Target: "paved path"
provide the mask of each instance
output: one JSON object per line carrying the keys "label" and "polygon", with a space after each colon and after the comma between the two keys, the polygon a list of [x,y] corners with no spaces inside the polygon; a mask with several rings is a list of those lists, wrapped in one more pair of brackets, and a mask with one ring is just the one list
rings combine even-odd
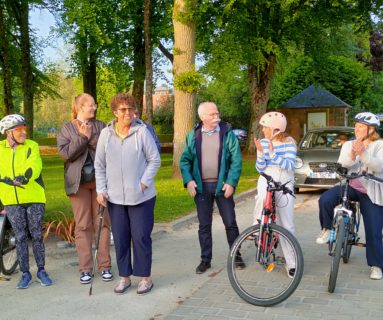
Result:
{"label": "paved path", "polygon": [[[281,319],[381,319],[383,315],[383,281],[374,281],[369,279],[369,268],[366,264],[365,255],[365,248],[353,247],[350,262],[346,264],[341,263],[335,292],[330,295],[327,291],[330,262],[326,246],[319,246],[315,244],[315,238],[319,231],[317,212],[317,201],[319,194],[307,192],[299,195],[296,204],[295,212],[296,234],[304,252],[305,264],[305,271],[300,285],[293,295],[286,301],[274,307],[259,307],[248,304],[239,298],[230,286],[225,269],[225,260],[215,262],[213,272],[222,271],[214,276],[181,305],[170,314],[166,319],[170,320],[235,319]],[[238,207],[239,215],[239,224],[242,229],[251,223],[251,217],[248,213],[252,207],[252,201],[242,202]],[[364,235],[362,226],[362,237]]]}
{"label": "paved path", "polygon": [[[93,288],[93,296],[88,296],[89,286],[79,284],[77,268],[77,256],[73,249],[56,249],[56,243],[51,241],[47,245],[47,269],[55,282],[52,287],[41,287],[36,281],[26,290],[15,289],[20,274],[15,274],[9,282],[0,281],[0,320],[37,319],[113,319],[152,320],[167,319],[171,320],[214,319],[350,319],[380,319],[383,313],[383,281],[369,281],[369,270],[365,261],[365,248],[353,248],[351,260],[347,265],[341,264],[336,290],[334,294],[327,294],[329,263],[326,247],[316,245],[314,241],[319,230],[317,215],[317,203],[318,193],[304,193],[299,195],[296,204],[296,224],[297,234],[305,256],[305,271],[301,284],[293,295],[285,302],[271,308],[256,307],[241,300],[232,289],[228,281],[225,267],[228,250],[223,225],[219,217],[215,214],[213,226],[214,256],[211,269],[203,275],[195,275],[195,269],[199,261],[199,249],[197,233],[198,224],[189,222],[195,220],[195,215],[171,225],[157,225],[154,235],[153,250],[153,277],[155,286],[152,292],[145,296],[138,296],[135,292],[137,285],[137,279],[133,279],[133,284],[126,294],[118,296],[112,292],[115,282],[105,283],[96,276]],[[237,207],[238,223],[242,230],[252,222],[253,196],[238,201]],[[34,277],[36,270],[31,256],[32,273]],[[111,251],[114,259],[114,247]],[[117,274],[117,267],[112,270]]]}

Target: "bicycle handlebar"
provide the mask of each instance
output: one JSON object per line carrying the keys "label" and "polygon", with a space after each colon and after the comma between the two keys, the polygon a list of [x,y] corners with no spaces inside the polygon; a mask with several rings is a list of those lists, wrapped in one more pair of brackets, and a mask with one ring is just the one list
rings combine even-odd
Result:
{"label": "bicycle handlebar", "polygon": [[274,185],[274,190],[277,191],[282,191],[284,195],[285,194],[289,194],[295,197],[295,196],[292,190],[291,190],[285,185],[290,182],[289,181],[283,184],[274,180],[271,176],[268,175],[263,172],[260,172],[260,175],[264,177],[267,181],[269,183],[275,184]]}
{"label": "bicycle handlebar", "polygon": [[336,169],[336,173],[342,177],[349,180],[358,179],[356,178],[364,177],[368,179],[383,183],[383,178],[381,178],[377,177],[372,174],[365,172],[367,171],[363,171],[360,173],[356,173],[354,172],[350,174],[348,174],[348,169],[344,167],[340,166]]}

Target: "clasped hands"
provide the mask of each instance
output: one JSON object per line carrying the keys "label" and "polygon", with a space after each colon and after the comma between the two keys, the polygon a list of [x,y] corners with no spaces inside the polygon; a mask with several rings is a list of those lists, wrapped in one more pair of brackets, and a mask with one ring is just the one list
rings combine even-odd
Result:
{"label": "clasped hands", "polygon": [[352,160],[355,160],[358,155],[360,156],[366,150],[366,146],[364,144],[362,140],[355,140],[351,142],[353,143],[352,144],[351,155]]}

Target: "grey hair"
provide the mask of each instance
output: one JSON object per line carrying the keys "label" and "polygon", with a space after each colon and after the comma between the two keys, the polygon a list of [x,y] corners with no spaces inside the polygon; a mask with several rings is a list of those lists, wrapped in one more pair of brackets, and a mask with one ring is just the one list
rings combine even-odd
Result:
{"label": "grey hair", "polygon": [[204,114],[204,112],[206,107],[211,105],[216,107],[218,109],[217,105],[213,102],[206,101],[208,102],[203,102],[199,104],[198,109],[198,114],[201,119]]}

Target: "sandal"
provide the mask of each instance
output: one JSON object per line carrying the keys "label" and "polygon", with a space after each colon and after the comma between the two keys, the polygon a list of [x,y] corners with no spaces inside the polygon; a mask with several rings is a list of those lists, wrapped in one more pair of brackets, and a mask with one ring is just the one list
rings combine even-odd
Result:
{"label": "sandal", "polygon": [[122,294],[126,292],[127,290],[131,285],[131,281],[129,280],[120,279],[114,289],[114,292],[118,294]]}
{"label": "sandal", "polygon": [[141,280],[138,285],[137,294],[141,294],[139,295],[145,294],[149,292],[150,292],[153,287],[154,286],[152,281],[142,280]]}

